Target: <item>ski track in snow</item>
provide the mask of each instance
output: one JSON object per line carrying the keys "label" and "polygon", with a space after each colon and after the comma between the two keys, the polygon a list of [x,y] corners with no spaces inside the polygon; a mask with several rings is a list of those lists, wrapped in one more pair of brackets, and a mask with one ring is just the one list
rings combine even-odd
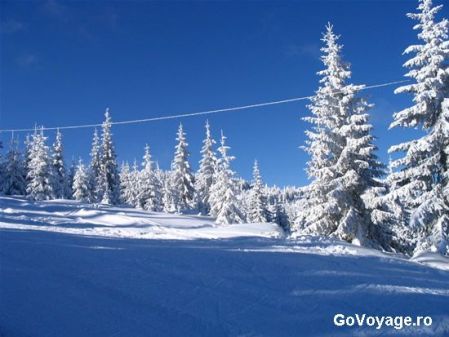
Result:
{"label": "ski track in snow", "polygon": [[[29,202],[23,199],[0,197],[0,337],[40,337],[65,336],[69,337],[220,336],[244,337],[269,336],[341,337],[352,336],[449,336],[449,259],[432,254],[425,254],[409,260],[399,255],[383,253],[324,238],[300,237],[294,240],[284,240],[281,231],[273,224],[247,224],[217,227],[209,217],[171,215],[114,207],[85,205],[73,201]],[[432,316],[432,327],[408,328],[399,331],[392,328],[336,328],[331,321],[336,313],[346,314]]]}

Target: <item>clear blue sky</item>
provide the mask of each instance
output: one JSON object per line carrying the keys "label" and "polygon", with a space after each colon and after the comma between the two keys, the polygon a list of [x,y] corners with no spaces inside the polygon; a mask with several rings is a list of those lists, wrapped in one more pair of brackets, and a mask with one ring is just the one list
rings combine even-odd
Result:
{"label": "clear blue sky", "polygon": [[[326,23],[332,22],[344,45],[344,58],[352,64],[354,83],[372,84],[402,79],[404,74],[402,53],[405,47],[417,40],[411,22],[405,15],[416,8],[417,1],[398,1],[208,2],[112,2],[108,1],[74,2],[57,1],[37,2],[1,1],[1,79],[0,129],[32,127],[36,124],[50,126],[101,122],[105,108],[110,107],[114,121],[189,112],[309,95],[317,89],[318,77],[314,74],[323,67],[319,60],[320,37]],[[309,125],[299,119],[309,113],[304,102],[288,104],[209,116],[215,138],[223,128],[235,156],[234,169],[245,178],[250,178],[252,162],[258,158],[266,183],[282,185],[301,185],[307,182],[304,170],[308,156],[298,147],[304,144],[304,131]],[[141,159],[144,144],[149,142],[154,157],[163,168],[168,168],[172,157],[179,119],[132,126],[115,126],[113,131],[119,161]],[[381,159],[387,160],[387,147],[409,137],[412,133],[399,130],[387,131],[393,113],[410,103],[409,97],[393,95],[394,86],[365,92],[376,106],[371,112]],[[64,136],[67,161],[80,156],[86,159],[90,148],[92,130],[66,130]],[[192,166],[196,169],[204,130],[205,117],[182,119],[190,145]],[[441,13],[447,18],[449,5]],[[0,138],[6,141],[11,136],[2,134]],[[48,132],[51,143],[55,134]]]}

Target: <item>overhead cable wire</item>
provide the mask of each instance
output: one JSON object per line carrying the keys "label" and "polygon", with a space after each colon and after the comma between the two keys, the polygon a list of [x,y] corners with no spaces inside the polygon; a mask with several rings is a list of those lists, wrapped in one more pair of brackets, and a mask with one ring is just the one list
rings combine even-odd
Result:
{"label": "overhead cable wire", "polygon": [[[123,125],[144,123],[165,120],[183,118],[227,112],[243,110],[274,105],[283,104],[311,99],[314,96],[304,96],[302,97],[298,97],[274,101],[265,102],[246,105],[202,111],[189,113],[178,114],[161,116],[139,119],[120,121],[112,122],[111,125]],[[51,127],[39,127],[38,130],[57,130],[72,129],[91,128],[100,127],[102,123],[92,124],[71,125]],[[364,90],[384,87],[411,81],[409,80],[402,80],[398,81],[394,81],[366,86],[364,86],[359,90]],[[0,133],[13,132],[33,132],[37,128],[23,128],[19,129],[1,129]]]}

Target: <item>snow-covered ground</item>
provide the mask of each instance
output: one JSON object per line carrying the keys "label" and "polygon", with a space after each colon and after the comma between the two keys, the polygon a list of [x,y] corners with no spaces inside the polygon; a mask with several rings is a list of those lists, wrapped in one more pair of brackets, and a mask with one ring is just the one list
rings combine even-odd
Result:
{"label": "snow-covered ground", "polygon": [[210,217],[198,216],[182,216],[171,214],[149,212],[130,208],[113,207],[102,205],[83,204],[76,201],[62,200],[39,202],[32,202],[18,198],[1,197],[0,202],[0,226],[3,228],[28,229],[59,232],[74,234],[113,237],[152,239],[213,239],[248,236],[255,237],[282,237],[284,232],[275,224],[242,224],[226,226],[217,226]]}
{"label": "snow-covered ground", "polygon": [[[92,206],[66,201],[34,203],[18,198],[0,198],[0,337],[38,337],[65,336],[69,337],[211,336],[303,336],[307,337],[370,336],[449,336],[449,263],[447,258],[426,254],[410,260],[398,255],[387,254],[323,238],[303,237],[293,241],[283,239],[282,231],[272,224],[251,224],[217,227],[210,218],[149,213],[131,209]],[[336,313],[377,315],[432,316],[432,327],[402,329],[366,327],[338,328],[332,322]]]}

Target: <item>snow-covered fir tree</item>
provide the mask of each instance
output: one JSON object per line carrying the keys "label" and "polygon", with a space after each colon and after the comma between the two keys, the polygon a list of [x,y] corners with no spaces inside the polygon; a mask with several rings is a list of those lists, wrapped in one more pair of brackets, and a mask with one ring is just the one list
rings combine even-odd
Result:
{"label": "snow-covered fir tree", "polygon": [[410,71],[405,75],[412,79],[414,83],[402,86],[394,92],[413,94],[413,105],[395,113],[391,127],[398,127],[419,128],[424,132],[421,137],[390,147],[390,153],[405,154],[391,163],[395,171],[389,175],[389,181],[392,187],[390,194],[391,199],[399,200],[409,214],[407,222],[417,235],[416,253],[427,250],[437,251],[443,254],[449,254],[449,203],[447,189],[449,133],[449,122],[444,100],[449,98],[449,22],[446,18],[438,22],[436,16],[443,6],[434,6],[431,0],[419,0],[418,13],[409,13],[409,17],[417,21],[414,29],[418,31],[418,38],[421,42],[407,47],[404,53],[414,55],[403,65]]}
{"label": "snow-covered fir tree", "polygon": [[130,192],[129,194],[130,196],[129,203],[132,207],[139,208],[143,209],[141,202],[141,193],[142,189],[141,180],[141,174],[137,160],[134,160],[133,164],[129,173],[129,188]]}
{"label": "snow-covered fir tree", "polygon": [[140,190],[139,199],[141,208],[152,211],[162,211],[161,198],[161,186],[158,179],[156,175],[156,169],[154,169],[149,145],[146,145],[145,147],[142,165],[142,169],[140,173]]}
{"label": "snow-covered fir tree", "polygon": [[133,190],[133,186],[131,180],[131,176],[130,167],[128,162],[123,162],[120,168],[120,179],[121,189],[120,187],[121,194],[121,198],[122,202],[126,204],[131,206],[133,202],[133,197],[135,192]]}
{"label": "snow-covered fir tree", "polygon": [[73,194],[72,197],[76,200],[84,202],[91,202],[91,192],[89,175],[88,170],[83,163],[81,159],[80,159],[75,171],[72,187]]}
{"label": "snow-covered fir tree", "polygon": [[372,226],[371,216],[362,197],[370,188],[377,185],[376,179],[382,175],[382,166],[376,158],[371,131],[372,127],[368,122],[369,117],[367,113],[371,105],[357,95],[362,86],[347,84],[351,74],[349,67],[341,58],[342,47],[338,42],[339,37],[334,34],[332,26],[328,24],[323,39],[324,43],[322,60],[326,68],[318,73],[321,84],[309,106],[313,116],[304,119],[313,125],[312,130],[306,132],[308,139],[305,148],[311,157],[307,167],[307,172],[312,181],[308,188],[308,203],[299,214],[295,228],[303,233],[334,236],[347,241],[359,244],[369,244]]}
{"label": "snow-covered fir tree", "polygon": [[2,177],[1,175],[2,188],[1,189],[5,195],[25,195],[26,191],[26,184],[25,175],[26,173],[23,159],[21,154],[19,150],[18,141],[13,136],[10,143],[8,154],[6,154],[5,161],[4,165],[2,165]]}
{"label": "snow-covered fir tree", "polygon": [[142,168],[139,175],[139,197],[138,195],[139,203],[139,207],[144,209],[147,202],[152,197],[153,189],[153,165],[152,158],[150,152],[150,148],[147,143],[144,149],[144,154],[142,164],[141,163]]}
{"label": "snow-covered fir tree", "polygon": [[159,212],[163,211],[164,207],[163,198],[163,192],[164,182],[165,176],[163,170],[161,170],[158,163],[156,161],[156,167],[153,174],[153,195],[146,204],[144,208],[150,210]]}
{"label": "snow-covered fir tree", "polygon": [[250,207],[248,216],[248,220],[253,223],[262,223],[267,222],[268,218],[267,204],[267,200],[257,160],[255,160],[253,168],[253,177],[252,186],[250,194]]}
{"label": "snow-covered fir tree", "polygon": [[97,129],[94,130],[92,143],[91,147],[90,156],[91,160],[89,168],[89,175],[91,192],[91,199],[95,202],[100,201],[100,183],[99,178],[100,180],[101,156],[101,144]]}
{"label": "snow-covered fir tree", "polygon": [[[68,169],[67,174],[67,188],[68,194],[69,196],[73,196],[73,191],[72,189],[74,178],[78,164],[75,160],[73,156],[72,155],[71,163]],[[92,196],[91,196],[90,199],[92,203]],[[87,171],[89,172],[88,169],[87,167]],[[90,182],[89,185],[90,187]]]}
{"label": "snow-covered fir tree", "polygon": [[163,192],[162,201],[163,208],[163,212],[169,213],[173,213],[177,211],[174,199],[175,193],[173,190],[172,183],[173,179],[172,178],[172,171],[167,171],[163,173],[163,177],[164,177],[162,188]]}
{"label": "snow-covered fir tree", "polygon": [[230,164],[234,157],[227,155],[230,147],[226,145],[226,138],[221,131],[221,141],[218,150],[220,157],[217,162],[214,180],[210,193],[210,199],[211,209],[210,214],[216,218],[216,223],[221,224],[226,224],[239,223],[243,222],[243,217],[242,213],[238,207],[238,202],[236,196],[236,189],[234,177],[235,174],[232,170]]}
{"label": "snow-covered fir tree", "polygon": [[53,179],[52,181],[55,198],[62,199],[69,197],[69,189],[68,180],[66,174],[65,164],[64,163],[63,152],[62,135],[59,128],[56,133],[55,141],[52,148],[52,167],[53,173],[52,175]]}
{"label": "snow-covered fir tree", "polygon": [[48,200],[54,197],[52,182],[52,178],[51,159],[49,153],[49,148],[46,144],[47,137],[44,136],[43,130],[38,131],[36,130],[32,136],[29,147],[29,159],[27,177],[27,195],[33,200]]}
{"label": "snow-covered fir tree", "polygon": [[204,215],[209,214],[210,210],[210,204],[209,200],[210,194],[210,189],[213,183],[213,178],[216,166],[217,159],[213,148],[216,142],[211,136],[210,127],[208,120],[205,125],[206,131],[206,136],[203,141],[203,145],[201,151],[202,158],[201,158],[198,172],[196,176],[195,186],[197,203],[197,207],[200,213]]}
{"label": "snow-covered fir tree", "polygon": [[102,137],[100,166],[98,183],[100,199],[101,203],[114,205],[119,203],[120,195],[120,186],[119,175],[115,151],[112,139],[111,126],[111,118],[109,113],[109,109],[106,109],[105,116],[105,120],[102,125]]}
{"label": "snow-covered fir tree", "polygon": [[188,159],[189,158],[188,145],[182,124],[180,124],[178,130],[176,139],[178,142],[175,148],[175,153],[171,168],[171,186],[173,202],[177,212],[182,212],[191,209],[193,205],[195,193],[194,184],[194,179]]}

